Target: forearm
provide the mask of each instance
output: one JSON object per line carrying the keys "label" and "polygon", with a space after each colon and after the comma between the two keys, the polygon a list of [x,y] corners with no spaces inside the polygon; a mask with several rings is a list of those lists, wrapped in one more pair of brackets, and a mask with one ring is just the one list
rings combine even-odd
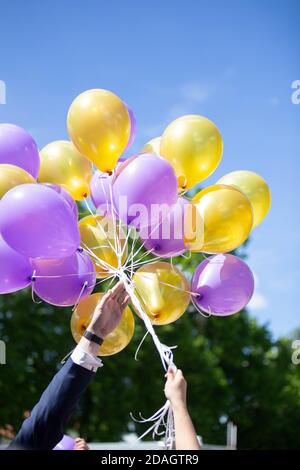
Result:
{"label": "forearm", "polygon": [[200,445],[197,438],[196,432],[186,406],[182,405],[182,406],[173,407],[174,422],[175,430],[175,436],[176,450],[200,450]]}
{"label": "forearm", "polygon": [[52,449],[61,439],[64,432],[64,428],[86,388],[95,376],[94,372],[78,365],[70,359],[66,363],[54,377],[42,395],[39,401],[32,411],[30,417],[25,420],[19,432],[16,437],[9,446],[10,449],[30,449],[41,450]]}

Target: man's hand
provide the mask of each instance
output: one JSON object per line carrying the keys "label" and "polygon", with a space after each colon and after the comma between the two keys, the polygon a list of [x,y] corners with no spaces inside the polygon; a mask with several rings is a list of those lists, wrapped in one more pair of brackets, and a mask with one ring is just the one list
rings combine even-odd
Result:
{"label": "man's hand", "polygon": [[88,327],[88,330],[100,337],[103,338],[113,331],[121,320],[122,314],[129,302],[130,298],[125,289],[124,283],[120,281],[102,297],[101,301],[98,304],[94,312],[93,317]]}
{"label": "man's hand", "polygon": [[166,375],[167,378],[164,391],[167,399],[171,401],[172,409],[186,409],[187,407],[186,401],[187,389],[187,384],[184,378],[182,371],[178,369],[175,373],[172,369],[169,369]]}
{"label": "man's hand", "polygon": [[[89,331],[104,339],[107,335],[113,331],[121,320],[122,314],[129,302],[130,298],[125,289],[123,282],[120,281],[102,297],[95,310],[91,321],[87,329]],[[96,358],[99,351],[99,346],[97,343],[90,341],[84,337],[81,337],[79,344],[82,350],[92,355]]]}

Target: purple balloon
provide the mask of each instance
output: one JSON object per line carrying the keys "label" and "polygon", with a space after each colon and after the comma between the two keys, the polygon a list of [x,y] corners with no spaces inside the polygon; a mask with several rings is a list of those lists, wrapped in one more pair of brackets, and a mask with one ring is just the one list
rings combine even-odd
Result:
{"label": "purple balloon", "polygon": [[34,292],[43,300],[50,304],[58,306],[71,306],[80,300],[82,300],[92,292],[96,281],[96,275],[94,265],[89,256],[84,252],[77,250],[74,254],[68,257],[56,259],[38,260],[33,260],[32,262],[34,269],[34,280],[33,284]]}
{"label": "purple balloon", "polygon": [[53,189],[41,184],[23,184],[9,190],[2,198],[0,202],[0,232],[4,240],[8,244],[15,250],[30,258],[57,258],[69,256],[74,253],[80,244],[80,236],[77,224],[71,210],[63,199]]}
{"label": "purple balloon", "polygon": [[33,268],[28,258],[17,252],[7,245],[0,235],[0,294],[3,294],[17,291],[30,285],[33,271]]}
{"label": "purple balloon", "polygon": [[104,216],[111,212],[111,204],[110,185],[112,185],[112,176],[104,172],[97,170],[93,175],[90,185],[91,195],[92,200],[96,208],[100,210],[97,212]]}
{"label": "purple balloon", "polygon": [[56,191],[61,197],[65,200],[72,211],[75,219],[77,222],[78,218],[78,209],[77,205],[75,201],[67,190],[66,190],[59,185],[54,184],[50,183],[42,183],[45,185]]}
{"label": "purple balloon", "polygon": [[145,249],[151,250],[153,254],[157,256],[170,257],[176,256],[182,254],[186,249],[183,239],[184,235],[184,219],[186,207],[189,205],[189,201],[183,197],[179,197],[176,204],[172,205],[169,209],[165,208],[165,214],[163,206],[159,224],[154,224],[149,227],[141,229],[140,236],[144,244]]}
{"label": "purple balloon", "polygon": [[69,451],[74,450],[75,444],[75,440],[71,437],[67,435],[64,435],[60,442],[52,449],[55,450],[62,450]]}
{"label": "purple balloon", "polygon": [[0,124],[0,164],[12,164],[21,167],[29,173],[36,179],[39,173],[40,161],[38,149],[37,145],[29,133],[20,127],[13,124]]}
{"label": "purple balloon", "polygon": [[197,296],[193,296],[194,305],[203,311],[218,316],[224,316],[231,315],[238,312],[244,308],[250,300],[253,294],[254,288],[254,278],[250,269],[244,261],[234,255],[226,254],[218,254],[205,260],[197,267],[192,280],[192,292],[200,294]]}
{"label": "purple balloon", "polygon": [[136,120],[133,112],[131,108],[125,103],[124,103],[126,107],[129,114],[131,126],[130,130],[130,134],[128,142],[124,150],[125,153],[133,143],[135,139],[136,133]]}
{"label": "purple balloon", "polygon": [[159,221],[159,205],[164,204],[170,206],[176,203],[177,197],[177,180],[173,169],[167,161],[157,155],[151,154],[142,154],[137,157],[132,157],[122,164],[116,173],[113,185],[113,193],[115,206],[120,219],[129,226],[131,224],[137,228],[146,227]]}

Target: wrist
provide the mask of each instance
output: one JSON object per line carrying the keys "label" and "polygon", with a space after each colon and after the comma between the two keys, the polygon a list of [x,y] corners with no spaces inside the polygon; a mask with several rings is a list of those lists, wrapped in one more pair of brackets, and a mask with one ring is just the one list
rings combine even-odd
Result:
{"label": "wrist", "polygon": [[104,339],[106,335],[104,333],[102,329],[95,323],[91,322],[88,326],[87,330],[92,333],[96,335],[102,339]]}
{"label": "wrist", "polygon": [[171,401],[171,404],[173,413],[184,414],[188,413],[187,406],[186,402],[182,401]]}
{"label": "wrist", "polygon": [[82,350],[91,355],[97,358],[99,350],[99,345],[96,343],[87,339],[88,338],[82,337],[81,338],[78,344],[79,344]]}

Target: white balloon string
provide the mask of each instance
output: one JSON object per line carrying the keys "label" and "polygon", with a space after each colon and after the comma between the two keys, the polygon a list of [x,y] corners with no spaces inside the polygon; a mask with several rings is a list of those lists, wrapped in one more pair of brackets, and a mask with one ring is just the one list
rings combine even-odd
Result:
{"label": "white balloon string", "polygon": [[78,306],[78,305],[80,302],[82,296],[85,290],[88,286],[88,282],[86,280],[83,285],[76,301],[72,309],[72,312],[74,312]]}
{"label": "white balloon string", "polygon": [[187,250],[187,251],[189,254],[190,255],[185,255],[185,253],[182,253],[180,256],[187,260],[190,260],[192,255],[192,254],[191,250]]}
{"label": "white balloon string", "polygon": [[[99,177],[101,184],[102,190],[104,195],[106,196],[106,192],[104,186],[104,179],[108,178],[106,177],[108,176],[105,176],[100,173],[99,176]],[[107,198],[105,196],[106,202],[106,210],[108,214],[109,212],[109,202]]]}
{"label": "white balloon string", "polygon": [[70,352],[65,355],[61,361],[61,364],[65,364],[66,360],[70,357],[73,352],[75,348],[73,348]]}
{"label": "white balloon string", "polygon": [[[193,296],[191,299],[194,307],[203,317],[208,318],[212,315],[212,314],[211,310],[209,313],[207,312],[202,311],[200,308],[195,302],[193,298]],[[210,307],[209,308],[210,310]]]}
{"label": "white balloon string", "polygon": [[119,236],[117,236],[116,223],[116,217],[114,209],[114,204],[112,186],[112,178],[110,178],[109,181],[109,193],[112,211],[111,209],[111,213],[113,222],[114,240],[115,244],[115,252],[117,257],[118,263],[118,267],[120,270],[121,264],[121,256],[120,258],[121,248],[120,243]]}
{"label": "white balloon string", "polygon": [[[163,257],[156,257],[149,260],[147,260],[139,262],[132,263],[130,267],[130,270],[133,270],[145,264],[148,264],[155,261],[159,261],[163,259]],[[126,270],[129,269],[125,267],[124,269]]]}
{"label": "white balloon string", "polygon": [[117,254],[115,248],[112,244],[108,236],[98,219],[97,214],[95,215],[91,209],[87,201],[87,199],[88,198],[84,199],[85,204],[88,210],[95,220],[97,224],[97,226],[102,232],[106,238],[111,248],[116,255],[117,257]]}
{"label": "white balloon string", "polygon": [[[172,408],[168,399],[163,406],[155,413],[149,418],[144,418],[140,415],[141,419],[136,419],[131,412],[130,416],[133,420],[138,423],[153,423],[137,440],[141,440],[151,432],[152,432],[152,437],[154,440],[156,436],[160,436],[165,435],[165,447],[172,450],[174,441],[175,434],[174,429],[174,422]],[[161,432],[160,430],[161,426],[165,427]]]}
{"label": "white balloon string", "polygon": [[82,242],[82,243],[84,246],[84,248],[88,253],[91,257],[95,258],[97,263],[104,271],[108,273],[112,273],[116,271],[116,270],[112,265],[101,258],[98,257],[95,252],[90,249],[86,244]]}
{"label": "white balloon string", "polygon": [[144,342],[149,333],[148,329],[145,334],[139,344],[135,353],[135,357],[134,355],[136,361],[138,361],[138,358],[137,357],[142,345],[143,345]]}
{"label": "white balloon string", "polygon": [[[34,277],[35,279],[44,278],[50,279],[61,278],[69,277],[74,276],[78,276],[78,273],[68,273],[70,274],[58,275],[35,275]],[[84,274],[89,275],[95,274],[94,273],[94,271],[92,271]]]}
{"label": "white balloon string", "polygon": [[[176,289],[174,290],[179,290],[182,292],[188,293],[190,295],[195,297],[199,297],[202,295],[197,292],[193,292],[183,288],[176,286],[175,285],[164,282],[158,279],[157,278],[158,283]],[[146,272],[145,271],[144,276],[143,276],[143,272],[140,272],[139,275],[141,277],[143,277],[147,278]]]}
{"label": "white balloon string", "polygon": [[42,302],[42,300],[36,300],[35,298],[34,287],[34,283],[35,279],[39,276],[36,276],[36,270],[34,269],[31,279],[31,296],[33,303],[37,304],[41,304]]}
{"label": "white balloon string", "polygon": [[135,253],[134,256],[135,258],[137,255],[144,246],[147,240],[148,239],[149,239],[155,230],[163,223],[165,219],[168,215],[168,213],[166,213],[163,219],[158,221],[156,225],[153,228],[150,233]]}
{"label": "white balloon string", "polygon": [[112,274],[114,275],[111,275],[100,280],[96,282],[95,286],[100,285],[102,283],[111,279],[112,282],[116,276],[116,274]]}

